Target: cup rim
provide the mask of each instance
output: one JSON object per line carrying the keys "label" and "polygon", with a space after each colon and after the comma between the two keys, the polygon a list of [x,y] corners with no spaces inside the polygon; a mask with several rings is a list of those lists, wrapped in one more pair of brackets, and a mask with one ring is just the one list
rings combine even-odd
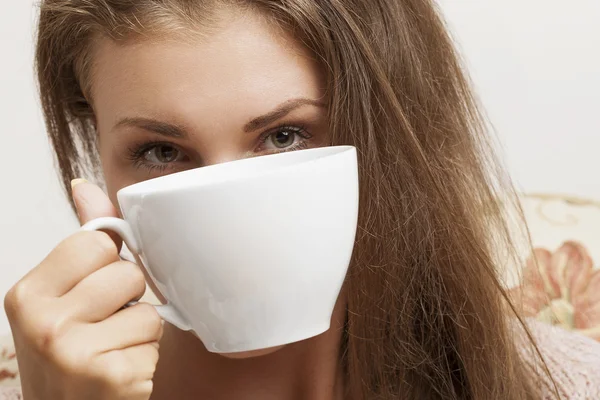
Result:
{"label": "cup rim", "polygon": [[[204,167],[200,167],[154,178],[143,181],[124,187],[117,192],[117,197],[141,195],[153,193],[157,193],[176,192],[190,187],[186,185],[178,187],[169,186],[161,188],[154,186],[158,183],[163,183],[175,179],[181,179],[181,176],[188,176],[199,175],[225,167],[233,163],[250,164],[258,159],[271,158],[279,158],[290,154],[283,152],[261,156],[229,161]],[[323,153],[311,158],[307,158],[291,164],[281,166],[278,171],[291,169],[308,164],[316,163],[326,157],[337,156],[356,149],[353,145],[337,145],[335,146],[327,146],[294,151],[292,153]],[[264,175],[274,172],[271,170],[261,170],[254,174],[242,176],[245,179]],[[220,180],[214,183],[234,182],[242,178],[234,176]],[[198,183],[196,187],[204,186],[204,183]],[[148,186],[153,186],[152,190],[144,189]]]}

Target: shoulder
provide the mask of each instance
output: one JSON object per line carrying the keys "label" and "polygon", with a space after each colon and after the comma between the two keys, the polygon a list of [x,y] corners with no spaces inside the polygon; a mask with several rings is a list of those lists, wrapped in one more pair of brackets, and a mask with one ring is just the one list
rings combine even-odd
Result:
{"label": "shoulder", "polygon": [[[527,320],[527,324],[563,399],[600,399],[600,343],[582,335],[567,331],[563,329],[533,320]],[[525,359],[537,369],[541,368],[540,364],[534,362],[535,358],[534,353],[525,345],[526,341],[522,341],[520,349]],[[545,398],[549,399],[554,397],[549,392]]]}

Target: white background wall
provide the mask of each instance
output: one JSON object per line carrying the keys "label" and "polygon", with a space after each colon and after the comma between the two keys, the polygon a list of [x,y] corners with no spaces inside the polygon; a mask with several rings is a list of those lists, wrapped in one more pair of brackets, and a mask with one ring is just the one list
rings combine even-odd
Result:
{"label": "white background wall", "polygon": [[[33,30],[35,13],[32,0],[0,0],[0,200],[0,294],[2,298],[10,286],[41,260],[61,239],[76,229],[76,223],[59,188],[50,153],[37,98],[32,66],[33,52]],[[0,309],[0,334],[9,330],[2,307]]]}
{"label": "white background wall", "polygon": [[[600,180],[595,173],[596,159],[600,146],[600,22],[600,1],[594,0],[441,0],[444,11],[466,58],[480,96],[503,143],[510,170],[521,188],[527,191],[566,192],[600,199]],[[31,0],[3,1],[0,21],[0,294],[4,294],[12,284],[38,262],[59,240],[75,230],[77,225],[59,189],[51,158],[37,101],[32,66],[32,48],[35,11]],[[8,331],[8,326],[0,310],[0,333]]]}
{"label": "white background wall", "polygon": [[525,191],[558,191],[600,198],[600,181],[593,172],[600,148],[600,41],[600,0],[440,0],[450,24],[468,62],[476,87],[505,148],[505,153],[511,173]]}

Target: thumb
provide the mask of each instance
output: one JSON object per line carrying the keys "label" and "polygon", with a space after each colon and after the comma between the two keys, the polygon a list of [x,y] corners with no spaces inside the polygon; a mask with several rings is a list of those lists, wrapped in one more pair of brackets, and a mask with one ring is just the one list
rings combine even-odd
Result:
{"label": "thumb", "polygon": [[[83,179],[74,179],[71,183],[73,201],[77,210],[79,220],[82,225],[94,219],[102,217],[118,217],[118,213],[110,200],[100,187]],[[115,242],[119,250],[122,242],[120,237],[113,232],[107,232]]]}

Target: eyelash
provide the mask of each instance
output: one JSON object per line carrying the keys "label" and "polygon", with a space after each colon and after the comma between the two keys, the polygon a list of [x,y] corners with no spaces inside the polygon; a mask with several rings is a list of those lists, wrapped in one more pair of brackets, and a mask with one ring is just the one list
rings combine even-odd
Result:
{"label": "eyelash", "polygon": [[[150,172],[158,171],[162,172],[171,167],[173,163],[157,164],[146,162],[143,157],[147,152],[158,146],[167,146],[172,147],[185,154],[179,147],[168,142],[160,141],[150,141],[128,148],[128,152],[127,159],[133,162],[133,166],[137,169],[141,168],[145,168]],[[312,136],[303,125],[294,125],[284,124],[276,127],[261,135],[259,139],[260,146],[264,145],[270,137],[280,131],[289,131],[300,137],[302,140],[292,146],[278,150],[269,151],[267,154],[281,153],[308,148],[308,141]]]}
{"label": "eyelash", "polygon": [[178,146],[174,146],[172,143],[161,141],[149,141],[131,147],[127,149],[127,159],[131,161],[135,169],[143,168],[147,168],[150,172],[157,171],[162,172],[172,165],[170,163],[160,164],[155,164],[147,162],[144,159],[145,154],[149,151],[156,147],[163,146],[168,146],[179,149],[177,151],[181,151]]}
{"label": "eyelash", "polygon": [[298,143],[286,148],[272,151],[269,153],[280,153],[302,149],[306,148],[308,145],[307,140],[311,139],[312,137],[303,125],[280,125],[263,134],[260,138],[261,145],[265,144],[269,138],[271,136],[281,131],[287,131],[292,132],[296,135],[303,139]]}

